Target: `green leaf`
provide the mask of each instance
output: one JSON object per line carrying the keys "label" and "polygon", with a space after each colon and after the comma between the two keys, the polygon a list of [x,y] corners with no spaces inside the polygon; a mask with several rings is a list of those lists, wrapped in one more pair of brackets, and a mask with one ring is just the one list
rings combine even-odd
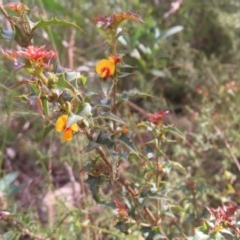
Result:
{"label": "green leaf", "polygon": [[118,122],[125,125],[125,123],[122,119],[115,115],[110,112],[107,112],[102,114],[99,116],[105,119],[111,120],[117,122]]}
{"label": "green leaf", "polygon": [[184,173],[186,173],[186,170],[180,163],[168,160],[164,162],[162,167],[163,167],[164,170],[165,168],[166,173],[169,174],[172,168],[175,168],[183,172]]}
{"label": "green leaf", "polygon": [[162,194],[160,194],[156,192],[154,192],[148,191],[148,198],[153,199],[157,199],[167,201],[172,201],[172,199],[171,199],[166,196]]}
{"label": "green leaf", "polygon": [[100,99],[97,105],[103,107],[109,108],[110,110],[111,106],[111,99],[107,98],[103,98],[105,99]]}
{"label": "green leaf", "polygon": [[132,138],[132,133],[134,132],[130,131],[126,134],[123,134],[118,138],[116,140],[121,142],[122,143],[132,152],[138,155],[138,152],[135,146],[132,141],[131,136]]}
{"label": "green leaf", "polygon": [[113,83],[110,81],[106,81],[102,80],[100,85],[101,85],[102,90],[105,96],[107,97],[112,87]]}
{"label": "green leaf", "polygon": [[193,240],[209,240],[212,238],[208,238],[211,236],[207,235],[201,231],[197,230],[196,229],[195,234],[193,238]]}
{"label": "green leaf", "polygon": [[80,72],[70,71],[66,71],[64,74],[66,80],[70,82],[71,81],[79,79],[81,79],[81,75]]}
{"label": "green leaf", "polygon": [[127,92],[126,91],[120,94],[118,94],[118,98],[124,101],[127,101],[129,98],[134,97],[152,97],[152,96],[146,93],[140,91],[136,89],[132,90]]}
{"label": "green leaf", "polygon": [[183,30],[183,26],[175,26],[171,28],[161,34],[156,40],[156,42],[160,40],[166,39],[166,38],[179,32]]}
{"label": "green leaf", "polygon": [[119,221],[114,227],[118,229],[119,230],[124,233],[128,233],[128,230],[134,225],[136,224],[133,222],[127,222]]}
{"label": "green leaf", "polygon": [[46,139],[45,138],[50,132],[52,130],[56,127],[55,126],[51,124],[52,125],[47,125],[49,126],[45,127],[42,137],[42,140]]}
{"label": "green leaf", "polygon": [[58,80],[55,84],[55,88],[59,90],[61,90],[68,89],[72,91],[72,93],[75,93],[75,89],[74,86],[69,83],[65,78],[64,74],[59,74],[58,76]]}
{"label": "green leaf", "polygon": [[32,32],[36,30],[37,28],[51,26],[55,25],[59,26],[63,26],[72,27],[77,29],[83,31],[80,27],[73,23],[69,22],[65,20],[58,20],[57,18],[53,18],[49,20],[47,20],[42,17],[39,21],[34,23],[34,22],[29,21],[30,27],[31,25]]}
{"label": "green leaf", "polygon": [[0,27],[0,38],[3,39],[4,39],[9,42],[13,40],[14,38],[14,31],[10,30],[7,30]]}
{"label": "green leaf", "polygon": [[112,139],[112,135],[107,133],[100,132],[96,141],[98,144],[103,145],[110,147],[112,147],[114,145],[114,141]]}
{"label": "green leaf", "polygon": [[119,73],[117,77],[119,78],[123,78],[127,76],[131,75],[134,73],[121,72],[120,75]]}
{"label": "green leaf", "polygon": [[88,117],[92,115],[92,108],[90,104],[85,102],[82,102],[78,111],[78,114],[84,118]]}
{"label": "green leaf", "polygon": [[18,177],[19,173],[15,172],[12,172],[7,174],[1,179],[0,180],[0,191],[7,193],[8,193],[9,187],[12,182]]}
{"label": "green leaf", "polygon": [[88,79],[84,76],[81,76],[80,78],[84,86],[86,84],[87,80]]}
{"label": "green leaf", "polygon": [[49,103],[46,97],[43,97],[42,100],[44,114],[47,116],[49,116]]}
{"label": "green leaf", "polygon": [[84,149],[83,153],[86,153],[91,151],[100,146],[102,145],[94,141],[90,141],[87,147]]}
{"label": "green leaf", "polygon": [[85,180],[86,183],[89,184],[89,187],[91,191],[93,198],[96,202],[100,202],[99,190],[100,184],[102,184],[104,181],[104,179],[100,177],[96,177],[89,175],[88,174],[88,179]]}
{"label": "green leaf", "polygon": [[178,136],[184,140],[186,140],[186,139],[183,133],[177,128],[173,126],[164,126],[163,129],[164,131],[172,133]]}

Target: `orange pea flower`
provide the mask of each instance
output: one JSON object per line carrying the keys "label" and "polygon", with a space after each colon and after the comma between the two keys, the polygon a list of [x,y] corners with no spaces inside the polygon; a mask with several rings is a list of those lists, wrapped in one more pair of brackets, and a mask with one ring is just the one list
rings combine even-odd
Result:
{"label": "orange pea flower", "polygon": [[63,132],[62,139],[63,141],[67,141],[71,140],[73,136],[73,132],[77,132],[78,131],[78,127],[77,123],[72,124],[70,127],[66,127],[68,119],[68,115],[61,115],[57,120],[55,126],[55,130],[58,132]]}
{"label": "orange pea flower", "polygon": [[106,79],[111,76],[114,75],[116,68],[116,63],[118,63],[122,60],[121,59],[118,55],[109,57],[109,59],[103,59],[98,62],[96,66],[96,72],[104,79]]}

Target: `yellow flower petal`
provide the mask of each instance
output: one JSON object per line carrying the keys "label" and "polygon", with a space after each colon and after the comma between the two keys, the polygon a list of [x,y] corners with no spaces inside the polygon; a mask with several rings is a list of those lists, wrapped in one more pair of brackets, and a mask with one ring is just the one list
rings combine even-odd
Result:
{"label": "yellow flower petal", "polygon": [[103,59],[99,61],[96,66],[96,72],[102,76],[104,78],[105,78],[114,74],[115,70],[115,63],[111,60],[110,60]]}
{"label": "yellow flower petal", "polygon": [[64,141],[68,141],[72,139],[73,135],[72,129],[70,128],[68,128],[64,133],[62,137],[63,142]]}
{"label": "yellow flower petal", "polygon": [[72,130],[73,131],[78,132],[79,129],[77,123],[75,123],[70,126],[70,127]]}
{"label": "yellow flower petal", "polygon": [[65,130],[67,121],[68,120],[68,116],[67,115],[63,115],[59,117],[56,122],[55,126],[55,130],[58,132],[63,132]]}

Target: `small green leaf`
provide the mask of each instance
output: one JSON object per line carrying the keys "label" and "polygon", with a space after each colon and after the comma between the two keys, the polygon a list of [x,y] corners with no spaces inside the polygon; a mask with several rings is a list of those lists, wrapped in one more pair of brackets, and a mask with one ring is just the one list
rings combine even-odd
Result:
{"label": "small green leaf", "polygon": [[184,140],[186,140],[186,139],[183,133],[177,128],[173,126],[164,126],[163,129],[164,131],[172,133],[178,136]]}
{"label": "small green leaf", "polygon": [[106,81],[102,80],[101,83],[101,87],[103,92],[106,97],[107,97],[112,87],[112,84],[114,84],[110,81]]}
{"label": "small green leaf", "polygon": [[84,150],[83,153],[86,153],[91,151],[95,149],[100,146],[102,145],[94,141],[90,141],[88,145]]}
{"label": "small green leaf", "polygon": [[75,88],[65,79],[64,74],[59,74],[58,76],[58,80],[55,84],[55,88],[59,90],[69,89],[70,90],[74,93],[75,93]]}
{"label": "small green leaf", "polygon": [[102,114],[99,116],[105,119],[111,120],[117,122],[118,122],[125,125],[125,123],[122,119],[115,115],[110,112],[107,112]]}
{"label": "small green leaf", "polygon": [[129,98],[134,97],[152,97],[152,96],[146,93],[140,91],[136,89],[132,90],[127,92],[126,91],[120,94],[118,94],[118,98],[124,101],[127,101]]}
{"label": "small green leaf", "polygon": [[175,34],[183,30],[183,27],[181,26],[175,26],[171,28],[161,34],[156,40],[157,43],[159,40],[165,39],[170,36]]}
{"label": "small green leaf", "polygon": [[65,20],[58,20],[57,18],[53,18],[49,20],[48,20],[41,18],[38,22],[32,23],[34,22],[30,22],[30,25],[32,29],[32,32],[36,30],[37,28],[50,26],[54,25],[61,26],[73,27],[79,30],[83,31],[80,27],[75,24],[72,23]]}
{"label": "small green leaf", "polygon": [[0,38],[4,39],[9,42],[13,40],[14,38],[14,31],[10,30],[7,30],[0,27]]}
{"label": "small green leaf", "polygon": [[92,108],[90,104],[85,102],[82,102],[78,111],[78,114],[84,118],[86,118],[92,115]]}
{"label": "small green leaf", "polygon": [[123,78],[127,76],[134,74],[132,73],[122,72],[116,77],[121,78]]}
{"label": "small green leaf", "polygon": [[7,174],[1,179],[0,180],[0,191],[7,193],[8,193],[8,189],[11,183],[18,177],[19,173],[15,172],[12,172]]}
{"label": "small green leaf", "polygon": [[168,160],[164,162],[162,167],[163,167],[164,170],[165,168],[166,173],[169,174],[172,168],[175,168],[183,172],[184,173],[186,173],[186,170],[180,163]]}
{"label": "small green leaf", "polygon": [[83,117],[78,115],[76,115],[72,113],[70,113],[68,117],[68,120],[66,125],[67,129],[69,127],[75,123],[79,122],[83,120]]}
{"label": "small green leaf", "polygon": [[45,138],[50,132],[52,130],[55,128],[54,125],[51,124],[51,125],[46,126],[43,133],[42,138],[43,141]]}
{"label": "small green leaf", "polygon": [[66,80],[69,81],[69,82],[77,79],[81,79],[81,75],[80,72],[68,71],[67,70],[64,74]]}
{"label": "small green leaf", "polygon": [[42,100],[44,114],[47,116],[49,116],[49,103],[46,97],[43,97]]}
{"label": "small green leaf", "polygon": [[114,145],[114,141],[112,139],[112,135],[111,135],[107,133],[100,132],[96,141],[98,144],[105,145],[109,147],[112,147]]}
{"label": "small green leaf", "polygon": [[83,84],[84,85],[85,85],[87,81],[87,77],[86,77],[82,75],[80,78]]}
{"label": "small green leaf", "polygon": [[96,202],[100,202],[99,190],[100,184],[101,184],[105,181],[100,177],[96,177],[89,175],[88,174],[88,179],[85,180],[86,183],[89,184],[90,189],[93,197]]}
{"label": "small green leaf", "polygon": [[103,107],[109,108],[110,110],[111,106],[111,99],[107,98],[103,98],[105,99],[100,99],[97,105]]}
{"label": "small green leaf", "polygon": [[202,231],[197,230],[196,229],[195,234],[193,238],[193,240],[209,240],[212,238],[209,238],[210,236],[203,233]]}
{"label": "small green leaf", "polygon": [[119,230],[124,233],[128,233],[128,230],[136,223],[132,222],[127,222],[119,221],[114,227],[118,229]]}

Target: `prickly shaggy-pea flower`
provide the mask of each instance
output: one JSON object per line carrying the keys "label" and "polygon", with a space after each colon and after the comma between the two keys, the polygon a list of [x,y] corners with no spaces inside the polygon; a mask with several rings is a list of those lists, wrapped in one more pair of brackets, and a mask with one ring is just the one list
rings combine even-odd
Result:
{"label": "prickly shaggy-pea flower", "polygon": [[72,124],[71,126],[67,127],[68,115],[61,115],[57,120],[55,126],[55,130],[58,132],[63,132],[62,139],[63,141],[67,141],[71,140],[73,136],[73,132],[78,132],[78,127],[77,123]]}
{"label": "prickly shaggy-pea flower", "polygon": [[98,62],[96,66],[96,71],[103,79],[107,79],[109,77],[114,75],[116,68],[116,64],[120,62],[121,62],[121,60],[120,56],[116,55],[117,56],[110,56],[109,59],[103,59]]}
{"label": "prickly shaggy-pea flower", "polygon": [[37,47],[32,46],[28,46],[27,48],[22,51],[3,51],[4,56],[12,60],[14,60],[18,57],[22,57],[27,59],[33,64],[36,66],[41,67],[45,66],[47,62],[48,61],[54,57],[56,57],[56,53],[53,51],[47,51],[45,50],[45,46]]}
{"label": "prickly shaggy-pea flower", "polygon": [[143,23],[144,22],[140,16],[137,14],[129,11],[127,12],[122,12],[118,13],[112,12],[114,13],[110,16],[100,16],[93,19],[93,23],[99,23],[103,28],[108,29],[106,28],[111,28],[116,29],[120,23],[124,20],[135,20],[139,21]]}
{"label": "prickly shaggy-pea flower", "polygon": [[158,124],[163,120],[161,119],[164,119],[169,113],[169,111],[162,111],[152,114],[148,114],[149,117],[148,120],[150,122],[157,125]]}

